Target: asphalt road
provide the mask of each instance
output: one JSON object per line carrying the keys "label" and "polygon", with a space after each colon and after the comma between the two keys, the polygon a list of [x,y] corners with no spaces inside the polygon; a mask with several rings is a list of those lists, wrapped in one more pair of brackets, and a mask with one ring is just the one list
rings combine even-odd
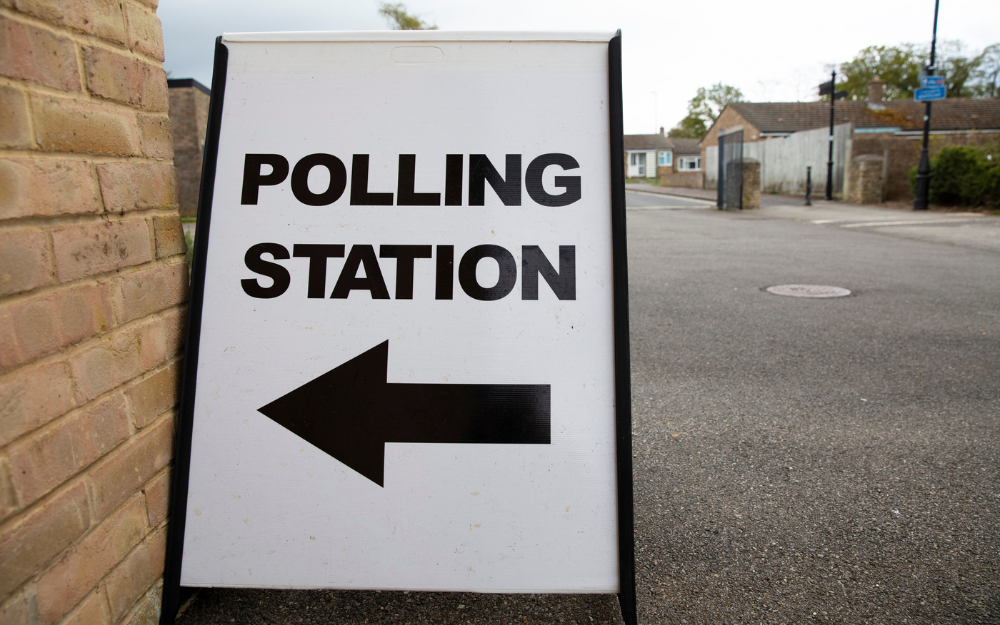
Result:
{"label": "asphalt road", "polygon": [[[637,566],[641,623],[1000,623],[1000,255],[991,242],[1000,229],[998,218],[921,216],[925,224],[890,224],[911,219],[912,213],[820,206],[813,212],[789,206],[741,213],[717,211],[698,201],[629,193],[629,236]],[[604,596],[536,596],[306,591],[202,590],[179,622],[185,625],[228,623],[619,623],[617,600]],[[781,284],[835,285],[853,290],[851,297],[807,299],[770,295],[764,288]]]}

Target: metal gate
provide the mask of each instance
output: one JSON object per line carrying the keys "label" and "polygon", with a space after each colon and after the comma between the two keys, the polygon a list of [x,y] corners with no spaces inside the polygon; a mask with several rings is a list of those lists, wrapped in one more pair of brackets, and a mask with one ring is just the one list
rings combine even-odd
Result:
{"label": "metal gate", "polygon": [[723,135],[719,134],[718,157],[718,184],[717,205],[718,209],[742,209],[743,185],[742,167],[743,153],[743,131],[740,130]]}

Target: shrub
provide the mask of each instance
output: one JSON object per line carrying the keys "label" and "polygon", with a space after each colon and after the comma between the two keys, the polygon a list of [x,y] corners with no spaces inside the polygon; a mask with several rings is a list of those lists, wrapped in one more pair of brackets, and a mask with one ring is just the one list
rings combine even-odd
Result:
{"label": "shrub", "polygon": [[[934,204],[945,205],[980,206],[984,204],[1000,205],[1000,156],[995,149],[986,149],[968,146],[950,146],[942,149],[931,161],[931,175],[929,191],[929,201]],[[915,193],[916,179],[916,166],[909,171],[911,188]]]}

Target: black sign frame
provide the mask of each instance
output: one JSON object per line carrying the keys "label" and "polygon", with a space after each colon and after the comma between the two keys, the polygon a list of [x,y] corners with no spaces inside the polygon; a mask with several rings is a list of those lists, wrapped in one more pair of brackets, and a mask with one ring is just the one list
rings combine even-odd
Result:
{"label": "black sign frame", "polygon": [[[221,37],[216,37],[212,84],[194,246],[181,391],[176,432],[160,625],[174,625],[179,608],[198,589],[180,586],[192,442],[198,359],[205,288],[206,268],[203,260],[207,257],[229,53]],[[621,42],[620,29],[608,43],[612,245],[616,448],[620,586],[618,597],[625,625],[637,625],[635,570],[630,356],[625,183]]]}

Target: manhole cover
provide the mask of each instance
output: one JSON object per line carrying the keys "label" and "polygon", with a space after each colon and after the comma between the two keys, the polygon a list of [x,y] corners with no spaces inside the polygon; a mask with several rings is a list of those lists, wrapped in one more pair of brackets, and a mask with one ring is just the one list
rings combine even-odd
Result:
{"label": "manhole cover", "polygon": [[851,291],[841,287],[818,285],[809,285],[792,284],[788,285],[779,285],[768,287],[765,291],[777,295],[796,297],[817,298],[826,298],[841,297],[850,295]]}

